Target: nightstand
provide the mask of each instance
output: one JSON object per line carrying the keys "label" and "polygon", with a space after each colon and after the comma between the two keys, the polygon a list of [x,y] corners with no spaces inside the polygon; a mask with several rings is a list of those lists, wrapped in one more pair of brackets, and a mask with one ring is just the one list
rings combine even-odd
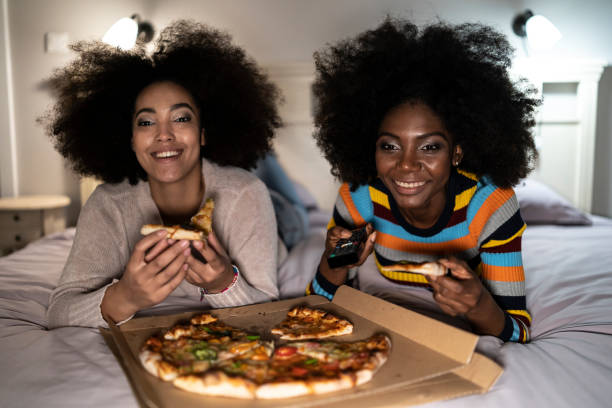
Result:
{"label": "nightstand", "polygon": [[62,231],[66,228],[66,218],[65,209],[70,203],[70,197],[59,195],[32,195],[26,196],[0,198],[0,256],[10,253],[47,234]]}

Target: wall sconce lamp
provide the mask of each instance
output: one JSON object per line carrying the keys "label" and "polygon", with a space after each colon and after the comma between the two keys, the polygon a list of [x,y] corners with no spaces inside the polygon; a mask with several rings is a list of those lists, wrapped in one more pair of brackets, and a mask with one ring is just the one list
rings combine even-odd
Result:
{"label": "wall sconce lamp", "polygon": [[560,31],[545,17],[541,15],[535,15],[532,11],[527,9],[522,13],[518,14],[514,19],[512,23],[513,32],[518,36],[527,39],[529,46],[535,50],[544,50],[552,48],[562,37]]}
{"label": "wall sconce lamp", "polygon": [[126,17],[120,19],[110,27],[103,37],[102,41],[113,46],[118,47],[123,50],[128,50],[134,47],[137,41],[147,43],[151,41],[154,35],[154,29],[152,24],[147,21],[141,21],[139,14],[133,14],[130,18]]}

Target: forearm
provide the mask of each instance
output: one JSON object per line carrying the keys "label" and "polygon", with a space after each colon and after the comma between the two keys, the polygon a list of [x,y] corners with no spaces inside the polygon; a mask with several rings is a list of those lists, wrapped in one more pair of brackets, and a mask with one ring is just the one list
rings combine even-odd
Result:
{"label": "forearm", "polygon": [[499,337],[503,330],[505,325],[505,314],[502,309],[498,306],[489,292],[484,289],[476,307],[466,314],[466,317],[476,333],[484,335],[491,335]]}

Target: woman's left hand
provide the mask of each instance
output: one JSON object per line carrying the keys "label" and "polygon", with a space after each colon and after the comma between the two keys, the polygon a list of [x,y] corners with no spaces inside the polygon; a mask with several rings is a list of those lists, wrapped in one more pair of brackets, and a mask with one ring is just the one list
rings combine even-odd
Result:
{"label": "woman's left hand", "polygon": [[193,248],[201,254],[207,263],[201,262],[192,255],[187,258],[186,262],[189,268],[185,279],[192,284],[205,289],[210,293],[217,293],[228,287],[234,278],[234,274],[231,262],[225,250],[219,242],[212,230],[205,241],[192,241]]}
{"label": "woman's left hand", "polygon": [[503,329],[505,321],[504,313],[494,300],[491,294],[483,285],[481,281],[465,262],[454,257],[447,259],[441,259],[437,261],[450,270],[450,276],[426,276],[434,291],[434,298],[444,312],[452,316],[465,316],[479,333],[486,334],[499,335]]}

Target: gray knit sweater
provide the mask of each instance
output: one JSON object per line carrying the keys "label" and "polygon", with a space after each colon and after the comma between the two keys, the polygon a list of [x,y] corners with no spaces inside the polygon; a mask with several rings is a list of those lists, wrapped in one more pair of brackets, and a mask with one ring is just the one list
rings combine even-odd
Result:
{"label": "gray knit sweater", "polygon": [[[162,224],[161,216],[151,196],[149,184],[141,181],[133,187],[127,181],[117,184],[104,184],[98,187],[90,197],[80,213],[74,242],[57,288],[51,294],[48,312],[49,328],[64,326],[108,327],[101,313],[100,305],[107,288],[121,277],[136,243],[142,238],[139,231],[143,224]],[[237,282],[223,293],[206,295],[200,302],[199,288],[186,281],[182,282],[165,301],[153,308],[162,310],[174,306],[191,309],[228,307],[269,301],[278,297],[277,280],[277,265],[278,241],[275,217],[268,191],[262,182],[250,173],[239,168],[219,166],[203,159],[202,168],[206,186],[203,201],[210,197],[214,199],[213,229],[232,261],[240,270]]]}

